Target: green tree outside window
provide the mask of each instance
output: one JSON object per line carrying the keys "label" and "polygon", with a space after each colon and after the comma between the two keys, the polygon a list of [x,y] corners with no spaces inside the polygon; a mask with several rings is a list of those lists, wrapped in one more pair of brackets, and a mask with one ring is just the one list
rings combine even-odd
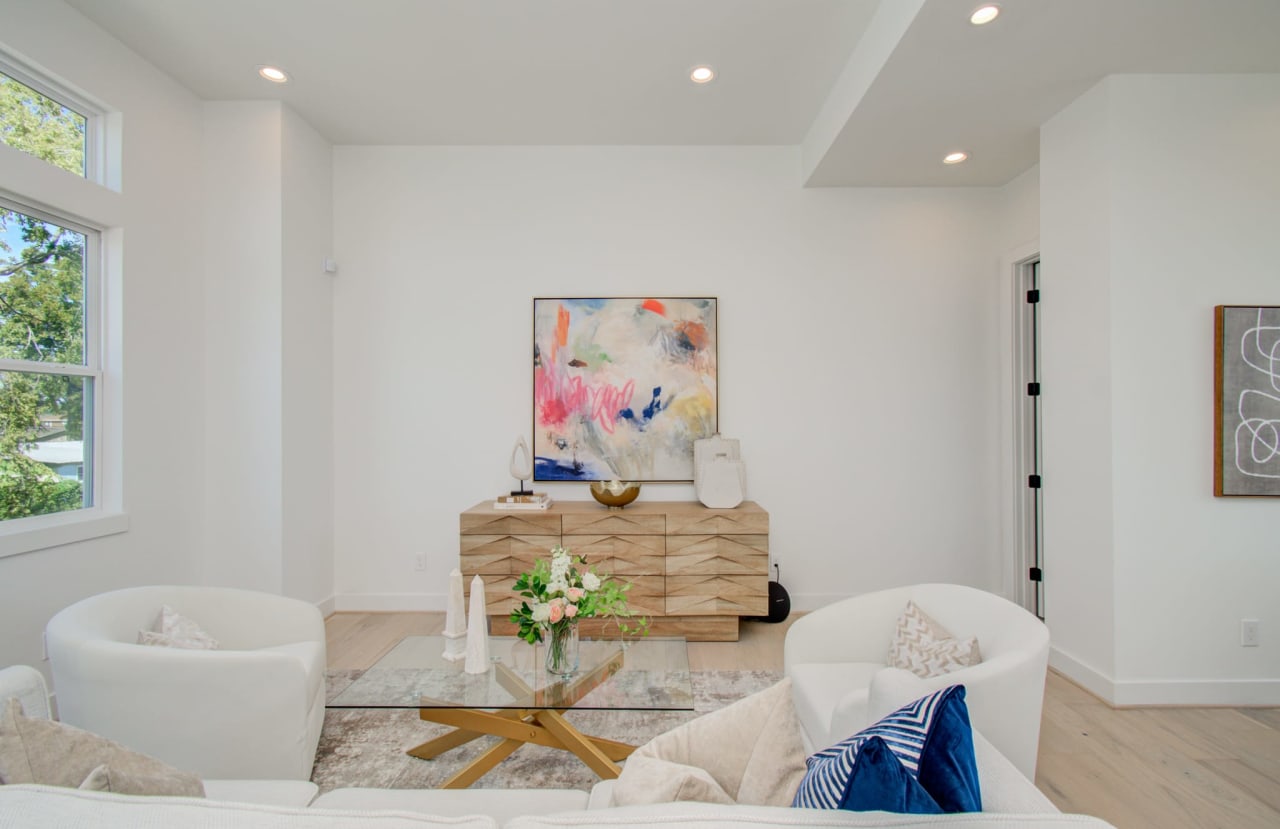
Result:
{"label": "green tree outside window", "polygon": [[[0,208],[0,359],[83,366],[85,354],[85,235],[18,211]],[[78,509],[86,505],[81,481],[61,478],[51,467],[32,459],[27,453],[43,439],[84,440],[85,391],[92,379],[76,375],[14,370],[0,371],[0,520]],[[78,175],[84,175],[86,118],[6,76],[0,74],[0,141]]]}

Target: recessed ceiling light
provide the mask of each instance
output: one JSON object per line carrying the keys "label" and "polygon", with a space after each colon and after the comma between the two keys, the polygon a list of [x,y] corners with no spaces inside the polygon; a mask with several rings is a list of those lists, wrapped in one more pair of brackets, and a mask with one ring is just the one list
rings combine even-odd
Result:
{"label": "recessed ceiling light", "polygon": [[263,78],[274,83],[286,83],[289,79],[288,74],[283,70],[277,67],[268,65],[261,65],[257,67],[258,74]]}
{"label": "recessed ceiling light", "polygon": [[946,155],[943,159],[943,163],[948,165],[957,164],[965,161],[968,157],[967,153],[961,151],[957,151]]}
{"label": "recessed ceiling light", "polygon": [[690,74],[690,78],[694,83],[704,84],[712,81],[715,77],[715,72],[710,66],[701,65],[694,68]]}
{"label": "recessed ceiling light", "polygon": [[992,21],[998,17],[1001,10],[999,6],[994,4],[986,4],[976,9],[971,15],[970,20],[973,25],[983,25]]}

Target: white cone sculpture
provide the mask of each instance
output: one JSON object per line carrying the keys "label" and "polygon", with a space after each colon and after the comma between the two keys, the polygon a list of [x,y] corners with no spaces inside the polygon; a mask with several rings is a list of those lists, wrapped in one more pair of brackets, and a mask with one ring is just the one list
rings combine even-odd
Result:
{"label": "white cone sculpture", "polygon": [[449,661],[457,661],[465,659],[467,634],[463,582],[462,574],[457,567],[450,572],[448,600],[444,632],[445,646],[443,658]]}
{"label": "white cone sculpture", "polygon": [[486,673],[489,669],[488,640],[484,582],[478,574],[471,583],[470,605],[468,622],[464,671],[469,674],[477,674]]}

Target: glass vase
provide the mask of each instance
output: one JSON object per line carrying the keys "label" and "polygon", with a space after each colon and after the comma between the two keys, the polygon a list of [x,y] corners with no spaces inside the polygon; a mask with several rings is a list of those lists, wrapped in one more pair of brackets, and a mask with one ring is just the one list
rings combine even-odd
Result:
{"label": "glass vase", "polygon": [[545,665],[547,672],[552,675],[565,676],[575,673],[579,666],[579,635],[577,623],[564,622],[549,626],[545,633],[546,654]]}

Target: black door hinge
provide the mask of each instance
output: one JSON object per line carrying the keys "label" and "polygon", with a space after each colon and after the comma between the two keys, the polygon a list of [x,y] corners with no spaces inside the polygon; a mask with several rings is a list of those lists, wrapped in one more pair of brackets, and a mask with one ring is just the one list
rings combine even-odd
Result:
{"label": "black door hinge", "polygon": [[1026,297],[1026,301],[1032,304],[1040,302],[1040,291],[1037,289],[1032,289],[1027,291]]}
{"label": "black door hinge", "polygon": [[1041,392],[1041,387],[1039,382],[1029,382],[1027,388],[1027,394],[1030,396],[1039,396]]}
{"label": "black door hinge", "polygon": [[1037,474],[1033,474],[1028,477],[1028,485],[1030,488],[1037,489],[1041,488],[1042,481],[1041,480],[1041,476]]}
{"label": "black door hinge", "polygon": [[1043,574],[1041,568],[1033,567],[1029,571],[1029,579],[1034,582],[1039,582],[1043,581]]}

